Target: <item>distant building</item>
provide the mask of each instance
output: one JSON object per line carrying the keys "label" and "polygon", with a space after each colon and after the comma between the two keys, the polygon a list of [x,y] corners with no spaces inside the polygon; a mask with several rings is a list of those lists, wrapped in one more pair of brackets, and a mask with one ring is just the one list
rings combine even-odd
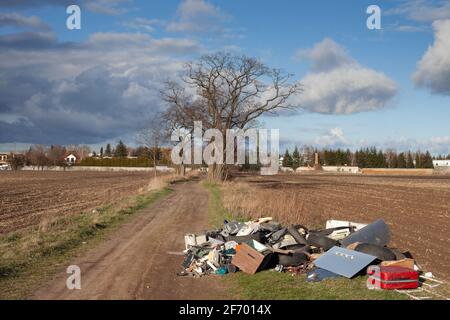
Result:
{"label": "distant building", "polygon": [[[361,171],[359,167],[353,166],[320,166],[320,171],[326,172],[345,173],[356,174],[361,173]],[[296,172],[309,172],[318,171],[313,167],[301,167],[297,168]]]}
{"label": "distant building", "polygon": [[8,154],[0,153],[0,165],[4,165],[7,164],[8,156]]}
{"label": "distant building", "polygon": [[68,165],[74,165],[76,163],[77,159],[77,157],[72,153],[68,155],[64,158],[64,159]]}
{"label": "distant building", "polygon": [[353,166],[323,166],[322,169],[323,171],[328,172],[349,173],[356,174],[361,172],[359,167]]}
{"label": "distant building", "polygon": [[434,168],[445,167],[450,167],[450,160],[433,160],[433,162]]}

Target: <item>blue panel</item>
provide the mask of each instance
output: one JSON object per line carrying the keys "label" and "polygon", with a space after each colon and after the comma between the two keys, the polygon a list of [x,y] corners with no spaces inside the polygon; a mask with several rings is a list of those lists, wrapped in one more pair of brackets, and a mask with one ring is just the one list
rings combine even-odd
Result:
{"label": "blue panel", "polygon": [[366,267],[372,262],[376,259],[376,257],[363,253],[338,247],[335,246],[329,250],[317,259],[314,263],[317,267],[324,269],[345,277],[350,278],[352,277]]}

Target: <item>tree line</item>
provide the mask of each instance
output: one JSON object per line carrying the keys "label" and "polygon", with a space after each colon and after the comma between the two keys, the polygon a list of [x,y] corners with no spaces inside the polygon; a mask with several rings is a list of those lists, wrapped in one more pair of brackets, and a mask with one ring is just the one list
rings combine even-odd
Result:
{"label": "tree line", "polygon": [[314,154],[319,153],[319,163],[323,166],[357,166],[361,168],[433,168],[433,159],[450,159],[450,154],[447,156],[432,157],[431,153],[428,151],[423,152],[419,151],[414,152],[410,151],[404,152],[398,152],[392,149],[382,150],[375,147],[362,148],[354,152],[347,149],[317,149],[307,145],[300,149],[297,146],[291,154],[288,149],[284,154],[282,163],[283,167],[297,168],[304,166],[314,166]]}
{"label": "tree line", "polygon": [[95,151],[91,151],[90,147],[85,145],[81,146],[75,145],[66,146],[56,145],[47,146],[41,145],[33,145],[27,151],[15,154],[11,153],[8,158],[8,162],[13,170],[17,170],[25,166],[34,166],[42,169],[46,167],[57,167],[55,166],[65,167],[68,165],[65,159],[69,154],[74,154],[77,158],[77,165],[86,166],[109,166],[148,167],[152,166],[155,162],[159,165],[170,165],[170,150],[166,148],[154,148],[143,146],[139,146],[135,148],[127,146],[120,140],[114,148],[108,143],[105,148],[102,146],[99,152]]}
{"label": "tree line", "polygon": [[69,146],[53,145],[49,146],[39,145],[32,145],[27,151],[20,153],[11,153],[7,159],[13,170],[17,170],[25,166],[33,166],[44,169],[44,167],[57,166],[66,167],[67,163],[64,158],[70,153],[76,153],[78,157],[88,157],[91,149],[87,146],[77,146],[79,145]]}

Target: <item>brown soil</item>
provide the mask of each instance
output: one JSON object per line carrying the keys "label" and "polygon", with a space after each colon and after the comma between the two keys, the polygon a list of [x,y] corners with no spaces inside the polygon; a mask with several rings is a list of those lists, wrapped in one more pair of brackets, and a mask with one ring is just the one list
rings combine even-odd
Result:
{"label": "brown soil", "polygon": [[0,172],[0,234],[20,229],[32,225],[39,224],[42,220],[64,215],[77,214],[83,211],[119,201],[125,197],[136,194],[139,189],[148,185],[153,175],[147,173],[119,172],[52,172],[21,171],[17,172]]}
{"label": "brown soil", "polygon": [[[377,219],[384,219],[391,228],[392,238],[390,246],[410,251],[423,268],[445,279],[450,280],[450,176],[409,176],[376,176],[309,174],[300,175],[284,175],[267,177],[255,176],[240,176],[235,180],[248,182],[254,187],[282,191],[294,192],[298,206],[304,216],[313,216],[330,219],[341,219],[369,223]],[[274,218],[283,213],[273,213]],[[271,202],[268,198],[264,201]]]}
{"label": "brown soil", "polygon": [[77,265],[81,268],[81,290],[70,291],[66,287],[66,281],[68,274],[63,270],[48,284],[37,291],[31,298],[36,299],[206,299],[229,299],[228,290],[222,280],[215,276],[206,277],[198,279],[187,277],[179,277],[175,274],[180,270],[183,257],[174,253],[184,251],[184,234],[194,232],[199,232],[208,228],[208,192],[197,182],[178,183],[173,186],[174,192],[168,197],[149,208],[141,211],[136,217],[116,231],[109,239],[83,256],[73,260],[70,264]]}

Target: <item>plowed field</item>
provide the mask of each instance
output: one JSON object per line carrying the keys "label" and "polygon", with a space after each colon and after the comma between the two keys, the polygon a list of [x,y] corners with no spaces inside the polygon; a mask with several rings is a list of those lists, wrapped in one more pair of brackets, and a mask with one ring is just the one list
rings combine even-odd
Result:
{"label": "plowed field", "polygon": [[75,214],[117,201],[125,197],[135,194],[142,188],[148,185],[152,176],[151,173],[117,172],[82,172],[21,171],[17,172],[0,172],[0,234],[12,231],[32,225],[38,224],[45,218],[50,219],[56,216]]}

